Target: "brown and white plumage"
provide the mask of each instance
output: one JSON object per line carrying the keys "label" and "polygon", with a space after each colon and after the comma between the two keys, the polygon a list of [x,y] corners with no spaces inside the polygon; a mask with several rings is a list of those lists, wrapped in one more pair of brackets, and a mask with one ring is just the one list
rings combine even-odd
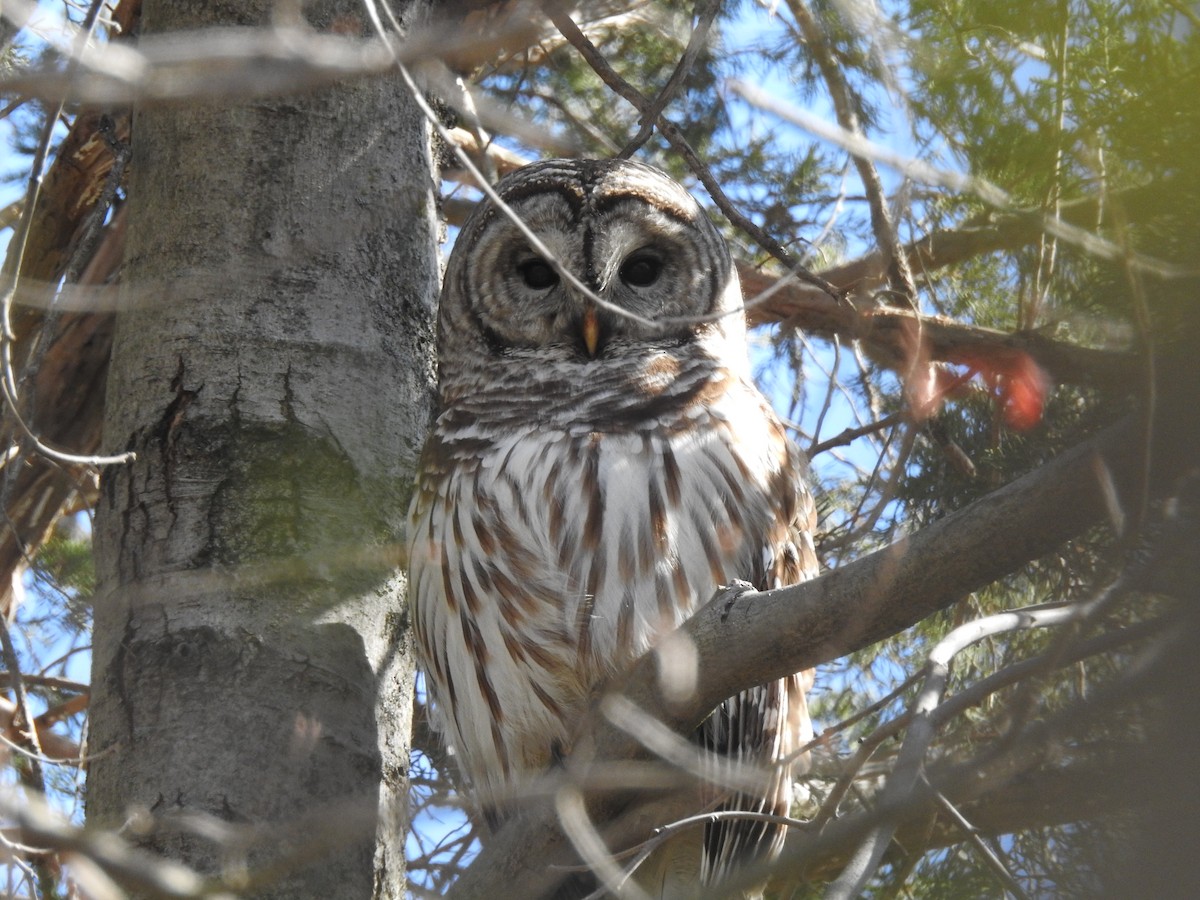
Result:
{"label": "brown and white plumage", "polygon": [[[457,758],[471,795],[490,814],[569,747],[571,734],[594,689],[630,664],[710,598],[717,586],[742,578],[762,589],[796,582],[814,574],[811,500],[803,485],[804,459],[749,378],[740,290],[725,243],[688,193],[657,170],[628,161],[551,161],[520,169],[502,181],[498,192],[561,262],[601,298],[654,324],[648,325],[586,300],[545,263],[506,216],[486,201],[463,227],[446,272],[439,319],[439,390],[442,410],[425,447],[410,523],[410,592],[417,640],[438,726]],[[799,675],[727,700],[701,727],[697,740],[716,752],[767,765],[790,754],[811,733]],[[776,846],[779,829],[756,822],[727,821],[706,826],[703,867],[707,877]],[[791,780],[783,770],[762,796],[726,799],[728,807],[786,814]]]}

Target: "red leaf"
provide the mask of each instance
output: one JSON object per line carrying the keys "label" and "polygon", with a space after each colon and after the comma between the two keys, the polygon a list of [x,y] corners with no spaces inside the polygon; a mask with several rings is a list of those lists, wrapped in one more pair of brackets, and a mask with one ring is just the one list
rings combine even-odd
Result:
{"label": "red leaf", "polygon": [[1049,384],[1047,376],[1031,357],[1023,353],[1008,362],[1004,372],[997,381],[996,392],[1003,409],[1004,420],[1009,427],[1023,431],[1034,427],[1041,419]]}
{"label": "red leaf", "polygon": [[1041,420],[1050,383],[1046,374],[1027,353],[1018,352],[1001,358],[986,357],[973,354],[961,354],[953,361],[969,368],[965,378],[978,374],[1000,408],[1004,422],[1008,427],[1023,431],[1034,427]]}

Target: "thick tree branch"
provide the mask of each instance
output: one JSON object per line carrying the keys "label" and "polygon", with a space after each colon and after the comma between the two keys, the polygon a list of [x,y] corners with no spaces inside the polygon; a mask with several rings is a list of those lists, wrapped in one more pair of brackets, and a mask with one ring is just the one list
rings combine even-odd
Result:
{"label": "thick tree branch", "polygon": [[[700,660],[696,696],[686,704],[669,706],[657,694],[654,658],[644,658],[620,687],[632,702],[681,731],[693,727],[717,703],[736,692],[839,657],[897,633],[1054,548],[1108,514],[1099,482],[1105,472],[1121,492],[1133,484],[1142,467],[1140,427],[1132,419],[1108,430],[1027,475],[890,546],[805,583],[760,594],[743,595],[727,606],[707,605],[682,628],[698,649]],[[1193,416],[1157,423],[1158,478],[1178,472],[1189,458],[1187,448],[1200,439]]]}
{"label": "thick tree branch", "polygon": [[[705,606],[681,630],[698,652],[696,693],[684,702],[670,703],[658,693],[658,661],[653,653],[642,658],[615,688],[644,712],[681,733],[689,733],[719,701],[749,687],[836,658],[897,633],[1045,553],[1105,517],[1107,511],[1098,479],[1110,477],[1119,492],[1133,482],[1142,465],[1140,427],[1128,420],[1087,441],[1035,471],[895,544],[803,584]],[[550,891],[562,874],[547,863],[570,864],[571,860],[553,813],[541,809],[496,835],[456,886],[452,897],[479,897],[493,884],[521,885],[531,897]],[[584,773],[590,764],[646,756],[637,740],[592,714],[576,742],[566,770]],[[1184,468],[1199,437],[1195,416],[1181,413],[1182,406],[1156,423],[1154,454],[1158,490]],[[592,815],[602,821],[606,812],[597,808]]]}
{"label": "thick tree branch", "polygon": [[748,299],[748,318],[752,324],[760,325],[778,322],[810,334],[848,338],[859,341],[872,360],[889,369],[904,369],[907,354],[911,354],[913,337],[919,336],[923,351],[934,361],[970,365],[986,362],[1001,368],[1020,357],[1029,357],[1057,383],[1094,385],[1112,388],[1130,387],[1138,371],[1137,357],[1133,353],[1084,347],[1050,337],[1039,331],[1009,332],[969,325],[942,316],[922,316],[911,311],[846,301],[836,301],[820,291],[806,289],[797,282],[777,290],[762,304],[754,302],[754,294],[772,287],[777,280],[740,261],[736,264]]}
{"label": "thick tree branch", "polygon": [[[738,271],[748,303],[747,316],[751,326],[785,323],[810,333],[859,339],[878,363],[891,367],[902,364],[908,352],[902,343],[918,328],[931,359],[955,363],[991,359],[1001,364],[1017,354],[1027,354],[1058,383],[1127,386],[1139,370],[1134,354],[1083,347],[1048,337],[1037,331],[1009,333],[959,323],[940,317],[915,317],[910,311],[881,308],[870,295],[887,284],[887,265],[881,253],[875,252],[821,271],[820,276],[853,299],[837,301],[824,292],[799,281],[780,285],[780,277],[739,261]],[[971,219],[959,227],[931,232],[903,248],[913,269],[931,273],[986,254],[1025,247],[1042,235],[1044,214],[1039,208],[1010,212],[992,212]],[[1116,207],[1137,218],[1161,202],[1169,183],[1126,190],[1106,197],[1088,197],[1061,204],[1060,219],[1079,228],[1095,228],[1104,209]]]}

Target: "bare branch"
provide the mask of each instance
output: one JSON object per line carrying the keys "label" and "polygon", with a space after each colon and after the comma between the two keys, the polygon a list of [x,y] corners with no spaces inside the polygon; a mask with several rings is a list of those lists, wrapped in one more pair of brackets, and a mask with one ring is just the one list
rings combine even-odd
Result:
{"label": "bare branch", "polygon": [[[906,254],[901,247],[889,212],[881,178],[869,156],[854,154],[852,158],[867,196],[873,232],[877,243],[887,261],[887,272],[893,295],[914,311],[917,307],[916,287]],[[805,41],[807,47],[823,76],[833,103],[838,123],[847,133],[863,137],[856,109],[856,99],[840,67],[834,60],[823,29],[802,0],[788,0],[788,5]]]}
{"label": "bare branch", "polygon": [[858,438],[870,434],[895,426],[904,420],[904,415],[900,413],[894,413],[879,420],[856,428],[847,428],[837,435],[833,437],[810,446],[807,451],[807,455],[810,459],[820,453],[836,447],[848,445]]}
{"label": "bare branch", "polygon": [[1020,887],[1014,878],[992,848],[988,845],[979,832],[954,805],[942,793],[934,791],[935,798],[940,808],[963,833],[1009,893],[1019,900],[1028,900],[1028,896]]}
{"label": "bare branch", "polygon": [[[828,823],[819,835],[790,841],[774,872],[778,878],[828,878],[839,870],[862,839],[880,820],[897,822],[899,840],[916,841],[927,846],[942,846],[962,840],[951,823],[929,833],[928,818],[940,792],[954,801],[973,819],[980,834],[1001,834],[1042,824],[1070,822],[1145,807],[1148,798],[1137,787],[1139,761],[1145,756],[1145,745],[1137,742],[1081,748],[1065,767],[1061,748],[1094,727],[1111,723],[1114,713],[1129,706],[1158,677],[1170,654],[1158,653],[1156,663],[1128,673],[1050,718],[1030,724],[1017,741],[984,748],[967,760],[946,760],[929,767],[926,778],[901,800],[891,798]],[[743,883],[750,884],[764,872],[746,871]],[[1182,640],[1178,635],[1164,635],[1166,643]]]}
{"label": "bare branch", "polygon": [[685,49],[667,83],[662,89],[650,108],[642,115],[640,131],[619,154],[620,158],[628,159],[647,141],[653,132],[654,124],[682,85],[705,44],[708,32],[721,7],[721,0],[699,0],[695,10],[697,21]]}
{"label": "bare branch", "polygon": [[[928,659],[925,682],[914,701],[910,725],[894,769],[888,777],[879,803],[899,805],[911,795],[918,781],[923,760],[937,732],[933,714],[943,700],[953,658],[972,644],[993,635],[1020,629],[1058,625],[1074,620],[1080,611],[1072,606],[1046,609],[1006,612],[973,621],[955,629],[935,646]],[[895,833],[896,822],[882,818],[867,834],[827,894],[831,900],[848,900],[857,896],[874,873]]]}

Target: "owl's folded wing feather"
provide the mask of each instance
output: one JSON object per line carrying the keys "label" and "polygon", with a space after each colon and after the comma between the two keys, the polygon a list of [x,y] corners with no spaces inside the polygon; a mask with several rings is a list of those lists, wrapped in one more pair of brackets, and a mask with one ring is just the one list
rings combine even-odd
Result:
{"label": "owl's folded wing feather", "polygon": [[[794,777],[806,766],[806,758],[795,758],[796,751],[813,736],[805,695],[812,672],[804,672],[755,687],[724,701],[697,730],[697,740],[710,754],[714,767],[724,758],[763,774],[766,790],[738,792],[724,798],[717,809],[731,813],[741,812],[788,816]],[[793,502],[782,503],[780,524],[763,555],[763,571],[747,573],[758,589],[765,590],[801,582],[816,575],[818,565],[812,540],[816,514],[810,495],[798,479]],[[705,827],[702,863],[703,882],[712,884],[738,866],[770,858],[780,851],[787,826],[735,815],[708,823]],[[794,450],[797,475],[803,472],[804,462]]]}

